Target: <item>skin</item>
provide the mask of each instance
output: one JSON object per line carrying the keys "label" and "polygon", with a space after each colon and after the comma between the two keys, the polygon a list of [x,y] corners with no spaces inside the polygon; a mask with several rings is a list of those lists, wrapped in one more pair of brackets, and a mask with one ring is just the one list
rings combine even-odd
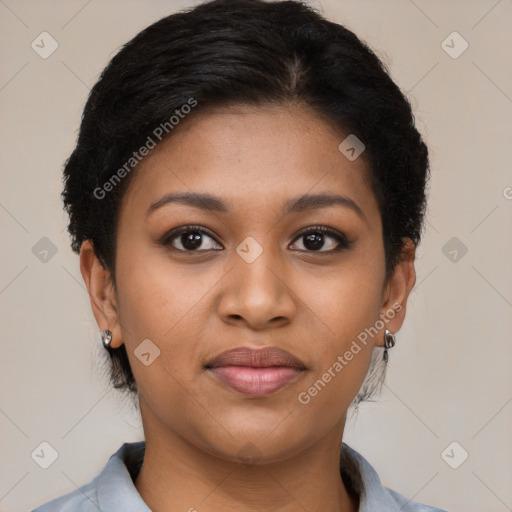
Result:
{"label": "skin", "polygon": [[[113,348],[125,343],[137,384],[146,444],[145,462],[134,485],[153,512],[196,509],[201,512],[326,510],[351,512],[358,510],[358,500],[351,498],[340,476],[338,456],[348,407],[359,390],[368,369],[373,347],[382,346],[385,328],[396,334],[404,321],[407,298],[415,282],[414,243],[404,238],[404,258],[386,282],[381,220],[376,200],[366,181],[364,155],[351,162],[337,149],[345,135],[304,107],[245,107],[215,110],[188,117],[137,168],[121,204],[116,244],[116,290],[109,271],[101,266],[89,241],[83,243],[80,257],[81,269],[99,329],[113,331]],[[256,348],[275,345],[292,353],[307,366],[298,379],[271,396],[260,398],[247,397],[218,382],[203,366],[223,351],[242,346]],[[395,304],[403,307],[307,405],[296,398],[323,375],[364,329],[371,326]],[[360,206],[364,217],[346,206],[335,205],[286,214],[281,205],[290,198],[322,192],[347,196]],[[148,208],[167,193],[191,191],[219,196],[231,211],[215,212],[177,203],[167,204],[146,215]],[[340,243],[328,234],[319,250],[312,250],[298,230],[323,225],[345,234],[353,245],[338,252],[329,252]],[[190,224],[207,228],[213,236],[203,235],[200,251],[186,250],[179,235],[165,247],[158,243],[170,230]],[[253,237],[264,250],[256,260],[248,264],[235,250],[247,236]],[[133,353],[144,339],[151,339],[161,354],[147,367]],[[239,451],[254,453],[252,465],[240,458]]]}

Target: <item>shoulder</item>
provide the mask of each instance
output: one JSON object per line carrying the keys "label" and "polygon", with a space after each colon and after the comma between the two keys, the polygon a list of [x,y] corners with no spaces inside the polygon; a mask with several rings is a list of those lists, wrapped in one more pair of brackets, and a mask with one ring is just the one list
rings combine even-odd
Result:
{"label": "shoulder", "polygon": [[414,501],[404,496],[393,490],[383,486],[375,470],[367,460],[359,453],[344,443],[342,445],[344,452],[348,456],[355,462],[359,471],[361,491],[360,492],[360,501],[359,512],[371,512],[378,510],[381,512],[448,512],[439,508]]}
{"label": "shoulder", "polygon": [[81,512],[98,511],[97,486],[95,481],[97,477],[94,480],[71,492],[47,502],[34,509],[32,512]]}
{"label": "shoulder", "polygon": [[411,500],[391,489],[385,488],[385,490],[395,502],[398,508],[396,509],[402,512],[447,512],[446,510],[433,506],[428,505]]}
{"label": "shoulder", "polygon": [[30,512],[98,512],[98,510],[135,510],[145,512],[149,510],[142,501],[133,483],[133,476],[138,464],[143,456],[145,448],[145,441],[131,443],[125,443],[111,456],[101,472],[86,484],[64,495],[42,504]]}

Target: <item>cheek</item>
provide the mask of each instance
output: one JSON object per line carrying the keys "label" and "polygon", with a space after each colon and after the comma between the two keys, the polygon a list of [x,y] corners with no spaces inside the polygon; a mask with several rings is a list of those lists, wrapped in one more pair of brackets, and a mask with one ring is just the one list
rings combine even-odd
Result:
{"label": "cheek", "polygon": [[331,302],[324,304],[326,313],[316,325],[310,326],[311,342],[315,349],[311,351],[312,363],[311,374],[299,391],[296,398],[303,408],[304,414],[312,414],[326,425],[334,425],[339,419],[341,412],[346,410],[358,392],[366,376],[376,339],[369,337],[366,330],[378,319],[378,303],[375,299],[375,289],[360,287],[352,289],[346,286],[335,287],[330,288]]}
{"label": "cheek", "polygon": [[[325,276],[318,284],[322,293],[312,294],[307,301],[308,309],[314,312],[306,329],[311,334],[312,358],[314,370],[307,384],[302,390],[305,394],[301,403],[305,404],[310,400],[322,414],[335,415],[346,408],[359,390],[366,375],[374,347],[377,340],[374,327],[379,318],[381,302],[381,284],[383,273],[383,266],[375,265],[373,259],[365,259],[354,256],[353,262],[329,276]],[[334,409],[327,407],[330,402]]]}
{"label": "cheek", "polygon": [[[194,373],[198,371],[202,361],[201,347],[198,341],[204,338],[204,327],[209,317],[209,295],[219,278],[216,273],[203,273],[191,265],[173,265],[170,259],[160,254],[148,253],[142,258],[134,256],[124,257],[117,268],[119,304],[119,315],[123,337],[135,378],[141,390],[146,387],[153,393],[159,389],[166,389],[171,393],[193,379]],[[156,353],[155,361],[146,367],[137,356],[146,345],[149,349],[150,361]]]}
{"label": "cheek", "polygon": [[311,319],[310,332],[315,333],[322,348],[329,353],[344,350],[345,346],[368,328],[374,325],[379,318],[381,303],[381,283],[384,269],[379,266],[372,267],[373,261],[369,261],[354,254],[346,264],[341,266],[331,273],[323,276],[312,283],[309,277],[303,282],[304,289],[319,290],[305,298],[305,303],[312,314]]}
{"label": "cheek", "polygon": [[120,299],[119,304],[119,311],[123,327],[127,330],[128,339],[132,342],[136,342],[141,336],[161,341],[168,337],[183,318],[194,311],[194,306],[198,304],[206,292],[208,284],[195,277],[190,268],[182,269],[160,254],[150,251],[146,251],[138,257],[136,253],[120,259],[117,269],[118,290]]}

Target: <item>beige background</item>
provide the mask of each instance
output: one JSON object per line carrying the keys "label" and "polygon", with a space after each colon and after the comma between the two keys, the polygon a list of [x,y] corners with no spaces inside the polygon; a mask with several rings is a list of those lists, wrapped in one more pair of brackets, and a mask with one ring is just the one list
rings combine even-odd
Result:
{"label": "beige background", "polygon": [[[364,405],[348,425],[344,440],[372,462],[384,484],[414,499],[458,512],[512,510],[512,338],[512,169],[512,58],[511,0],[314,0],[327,16],[348,26],[369,43],[387,63],[395,80],[409,94],[431,152],[432,172],[427,232],[417,254],[417,285],[410,298],[406,323],[397,336],[397,346],[392,350],[387,385],[378,403]],[[0,96],[1,164],[0,219],[3,254],[0,267],[1,379],[0,414],[1,443],[0,511],[22,512],[78,487],[95,476],[122,442],[142,439],[140,420],[107,384],[100,371],[104,356],[78,267],[78,257],[70,251],[60,199],[62,164],[72,149],[86,95],[117,48],[150,23],[193,2],[188,1],[38,0],[0,0]],[[42,59],[30,46],[42,31],[48,31],[60,46],[48,59]],[[58,452],[58,459],[47,469],[40,468],[30,454],[45,440]],[[470,44],[467,50],[455,60],[446,53],[441,42],[455,30]],[[42,237],[48,237],[58,251],[44,263],[31,250]],[[440,455],[453,440],[460,444],[450,453],[452,465],[467,451],[470,457],[455,470]],[[442,250],[451,238],[468,252],[452,261]],[[460,40],[453,43],[454,51],[461,49]]]}

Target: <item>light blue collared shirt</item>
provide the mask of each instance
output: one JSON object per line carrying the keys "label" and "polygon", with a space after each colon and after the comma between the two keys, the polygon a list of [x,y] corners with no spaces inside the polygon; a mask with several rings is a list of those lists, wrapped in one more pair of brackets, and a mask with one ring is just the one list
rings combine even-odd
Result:
{"label": "light blue collared shirt", "polygon": [[[145,441],[130,443],[124,443],[110,458],[101,472],[88,483],[73,491],[39,506],[31,512],[151,512],[137,490],[133,482],[140,469],[145,450]],[[363,484],[363,491],[361,492],[359,512],[447,512],[442,509],[411,501],[402,495],[390,489],[383,487],[376,472],[366,459],[343,442],[343,447],[346,451],[357,463]]]}

